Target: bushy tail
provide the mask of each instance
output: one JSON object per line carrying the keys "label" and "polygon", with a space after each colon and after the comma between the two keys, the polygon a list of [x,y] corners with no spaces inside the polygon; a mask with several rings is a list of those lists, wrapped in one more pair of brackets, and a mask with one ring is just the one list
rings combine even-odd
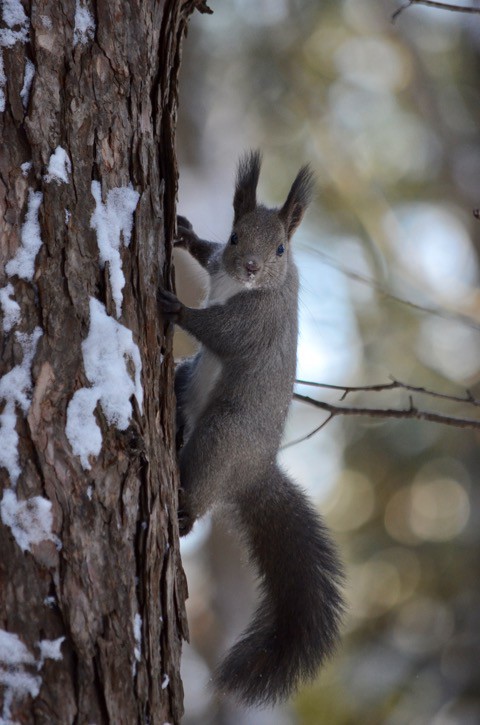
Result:
{"label": "bushy tail", "polygon": [[331,541],[319,517],[304,495],[276,465],[261,485],[243,492],[237,501],[241,531],[245,533],[252,560],[258,568],[261,579],[262,598],[251,623],[238,641],[228,653],[215,674],[215,686],[221,692],[232,694],[236,699],[248,705],[270,705],[291,695],[302,681],[312,679],[324,661],[333,651],[337,640],[343,605],[339,587],[342,577],[340,564]]}

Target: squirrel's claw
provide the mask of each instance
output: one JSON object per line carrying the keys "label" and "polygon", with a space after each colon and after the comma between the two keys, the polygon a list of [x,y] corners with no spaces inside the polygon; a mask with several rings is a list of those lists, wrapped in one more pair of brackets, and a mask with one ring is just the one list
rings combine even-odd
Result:
{"label": "squirrel's claw", "polygon": [[190,532],[196,519],[191,512],[188,503],[188,497],[184,489],[180,488],[178,492],[178,520],[180,536],[185,536]]}
{"label": "squirrel's claw", "polygon": [[[175,248],[179,248],[188,249],[188,241],[182,236],[174,239],[174,246]],[[180,234],[180,229],[179,232]]]}
{"label": "squirrel's claw", "polygon": [[174,241],[174,246],[186,249],[189,247],[189,242],[194,240],[198,237],[193,230],[192,224],[190,223],[188,219],[182,216],[178,215],[177,218],[177,234]]}
{"label": "squirrel's claw", "polygon": [[187,535],[192,529],[195,521],[192,517],[187,511],[183,509],[178,509],[178,515],[179,533],[181,537]]}
{"label": "squirrel's claw", "polygon": [[184,228],[191,231],[193,230],[192,224],[190,222],[186,217],[179,215],[178,214],[176,218],[177,220],[177,226],[180,227]]}
{"label": "squirrel's claw", "polygon": [[158,304],[162,317],[166,320],[172,322],[178,322],[181,316],[184,306],[176,296],[176,295],[162,288],[158,288],[157,298]]}

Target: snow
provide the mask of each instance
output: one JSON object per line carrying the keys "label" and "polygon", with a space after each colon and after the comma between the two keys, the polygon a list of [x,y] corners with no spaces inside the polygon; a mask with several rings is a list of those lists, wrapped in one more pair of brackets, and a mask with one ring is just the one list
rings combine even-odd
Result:
{"label": "snow", "polygon": [[22,172],[22,175],[26,178],[32,166],[32,161],[28,161],[23,163],[22,163],[20,167]]}
{"label": "snow", "polygon": [[87,44],[94,37],[95,27],[95,22],[89,10],[81,0],[76,0],[74,34],[74,47],[79,43],[83,45]]}
{"label": "snow", "polygon": [[168,674],[164,674],[163,677],[163,679],[161,685],[162,690],[167,688],[166,687],[169,685],[169,678]]}
{"label": "snow", "polygon": [[29,395],[31,391],[31,384],[30,369],[36,350],[37,343],[43,332],[40,327],[36,327],[31,334],[17,332],[16,337],[20,344],[23,352],[22,362],[14,367],[0,379],[0,398],[16,402],[22,409],[24,413],[28,412],[30,402]]}
{"label": "snow", "polygon": [[35,73],[35,67],[33,63],[27,58],[25,63],[24,80],[22,88],[20,95],[24,109],[26,109],[28,105],[29,96],[32,83]]}
{"label": "snow", "polygon": [[[28,694],[35,698],[39,694],[41,682],[41,678],[29,674],[24,671],[19,671],[5,670],[0,667],[0,684],[20,695],[26,695]],[[5,695],[5,703],[7,700],[7,692]]]}
{"label": "snow", "polygon": [[5,489],[0,506],[0,511],[2,522],[11,529],[13,535],[19,547],[24,551],[30,551],[32,545],[47,540],[52,540],[59,548],[60,544],[58,539],[52,532],[52,515],[51,511],[52,505],[50,501],[40,496],[31,497],[23,501],[18,499],[16,493],[11,489]]}
{"label": "snow", "polygon": [[46,176],[44,181],[49,182],[53,181],[57,182],[69,183],[68,174],[71,173],[71,161],[66,151],[60,146],[58,146],[50,158]]}
{"label": "snow", "polygon": [[40,659],[37,665],[37,669],[41,669],[43,665],[45,659],[61,660],[63,657],[61,653],[61,645],[65,639],[65,635],[59,638],[54,640],[41,640],[38,644],[40,651]]}
{"label": "snow", "polygon": [[9,333],[12,328],[20,320],[20,307],[16,301],[10,298],[14,295],[14,289],[11,283],[0,289],[0,303],[3,313],[3,329],[5,333]]}
{"label": "snow", "polygon": [[0,47],[0,112],[4,113],[5,109],[5,94],[4,89],[6,82],[6,77],[4,68],[3,53],[1,46]]}
{"label": "snow", "polygon": [[26,646],[17,635],[0,629],[0,663],[7,665],[16,665],[22,663],[34,664],[34,658]]}
{"label": "snow", "polygon": [[29,695],[36,697],[40,691],[41,678],[30,674],[25,671],[25,665],[31,665],[35,663],[35,659],[26,646],[16,634],[0,629],[0,685],[4,685],[3,709],[0,720],[10,724],[11,706],[14,697]]}
{"label": "snow", "polygon": [[89,456],[97,457],[101,451],[102,443],[102,434],[94,416],[94,412],[100,396],[96,388],[82,388],[75,392],[68,406],[67,411],[66,434],[75,455],[79,456],[83,468],[87,470],[91,468],[89,461]]}
{"label": "snow", "polygon": [[11,707],[13,700],[23,696],[29,695],[34,698],[38,696],[42,680],[39,676],[31,675],[24,666],[36,664],[38,671],[43,667],[45,659],[53,659],[58,660],[62,658],[60,649],[65,637],[61,637],[55,640],[41,640],[38,644],[40,651],[40,657],[37,662],[33,655],[16,634],[0,629],[0,685],[4,686],[3,710],[0,716],[0,725],[19,725],[11,721]]}
{"label": "snow", "polygon": [[[15,487],[21,471],[18,458],[18,434],[16,430],[17,415],[16,410],[17,406],[25,415],[29,409],[32,384],[30,371],[38,341],[42,334],[42,329],[38,327],[30,334],[17,332],[16,337],[22,348],[23,356],[21,363],[14,367],[0,379],[0,397],[5,403],[0,419],[0,466],[7,469],[13,487]],[[30,498],[25,501],[19,501],[14,489],[5,489],[0,506],[1,521],[10,528],[17,543],[23,551],[30,550],[31,545],[44,540],[53,540],[58,547],[60,543],[51,530],[52,523],[51,502],[39,496]]]}
{"label": "snow", "polygon": [[18,461],[18,435],[16,431],[16,417],[14,404],[9,400],[5,405],[4,409],[0,415],[0,440],[2,447],[0,450],[0,467],[6,468],[12,483],[16,483],[21,472]]}
{"label": "snow", "polygon": [[[105,414],[109,422],[116,425],[122,431],[128,427],[132,411],[130,396],[135,395],[141,410],[143,403],[143,391],[141,383],[141,357],[137,346],[133,341],[132,332],[108,315],[102,303],[91,297],[90,304],[90,333],[82,345],[82,349],[86,373],[89,380],[98,387],[101,393],[100,401]],[[136,375],[133,382],[128,370],[128,357],[132,361]]]}
{"label": "snow", "polygon": [[4,22],[8,27],[12,28],[18,25],[23,26],[27,24],[28,20],[20,0],[3,0],[2,7],[2,14]]}
{"label": "snow", "polygon": [[[80,457],[83,468],[90,469],[89,456],[98,456],[101,449],[102,435],[93,413],[99,402],[109,424],[114,425],[122,431],[128,427],[132,413],[131,397],[135,395],[141,410],[143,403],[143,391],[141,383],[141,360],[139,350],[133,339],[132,332],[107,314],[104,305],[94,298],[90,298],[90,325],[89,334],[82,344],[82,352],[86,376],[91,384],[92,388],[82,388],[76,391],[67,408],[66,434],[74,453]],[[133,365],[134,379],[130,376],[129,369]]]}
{"label": "snow", "polygon": [[43,193],[30,190],[26,218],[21,231],[21,243],[14,258],[9,261],[5,268],[8,276],[16,275],[28,281],[33,279],[35,264],[35,258],[42,244],[38,214],[39,208],[43,198]]}
{"label": "snow", "polygon": [[[3,22],[8,27],[0,29],[0,112],[4,112],[5,108],[5,87],[7,79],[4,71],[3,48],[11,48],[18,42],[24,43],[28,40],[29,30],[29,21],[25,13],[20,0],[3,0],[1,4]],[[15,26],[19,29],[14,30]]]}
{"label": "snow", "polygon": [[43,332],[38,326],[31,334],[25,333],[16,333],[16,337],[22,347],[23,353],[22,362],[14,367],[0,379],[0,399],[6,402],[0,417],[0,467],[7,468],[11,481],[14,486],[21,472],[18,461],[18,435],[16,431],[16,417],[15,406],[19,406],[25,415],[30,407],[30,396],[32,384],[30,370],[38,341]]}
{"label": "snow", "polygon": [[142,624],[142,618],[137,612],[134,617],[134,622],[133,626],[135,645],[134,649],[134,653],[136,661],[140,661],[141,657],[141,648],[142,642],[141,638]]}
{"label": "snow", "polygon": [[51,20],[49,16],[43,15],[41,15],[40,18],[45,29],[52,29],[53,25]]}
{"label": "snow", "polygon": [[17,42],[25,43],[29,40],[28,26],[19,28],[19,30],[14,30],[7,28],[0,29],[0,48],[10,48],[14,46]]}
{"label": "snow", "polygon": [[123,238],[123,246],[129,247],[133,225],[133,215],[140,195],[132,187],[119,187],[108,191],[106,204],[102,204],[101,186],[98,181],[92,181],[91,191],[96,203],[96,208],[91,218],[91,226],[96,232],[102,268],[108,261],[111,288],[116,307],[117,318],[120,316],[123,298],[122,292],[125,282],[120,253]]}

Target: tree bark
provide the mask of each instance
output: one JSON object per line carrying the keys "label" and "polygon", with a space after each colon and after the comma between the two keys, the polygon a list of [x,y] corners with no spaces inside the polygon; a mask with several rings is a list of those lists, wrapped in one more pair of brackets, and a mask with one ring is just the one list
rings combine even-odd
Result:
{"label": "tree bark", "polygon": [[[26,723],[178,723],[182,714],[182,686],[179,675],[181,640],[188,635],[184,607],[186,587],[179,557],[176,512],[177,471],[174,452],[171,333],[166,334],[155,307],[157,286],[171,284],[171,241],[174,227],[177,172],[174,149],[178,77],[182,38],[195,3],[178,0],[33,0],[29,2],[5,1],[0,33],[5,74],[0,167],[1,249],[0,284],[3,306],[0,381],[0,495],[2,499],[0,530],[0,721]],[[101,431],[101,451],[78,454],[67,431],[72,401],[82,388],[93,398],[94,417]],[[111,367],[107,354],[89,370],[84,342],[93,330],[93,303],[119,339],[132,332],[134,341]],[[128,426],[110,411],[97,389],[127,395]],[[143,406],[137,385],[134,396],[122,380],[112,380],[121,361],[133,382],[139,367],[134,346],[140,351]],[[35,240],[38,223],[41,242],[30,278],[22,250]],[[120,202],[125,193],[134,207],[131,240]],[[76,433],[82,445],[84,431],[77,423]],[[122,290],[119,268],[126,279]],[[28,80],[35,69],[29,93]],[[40,535],[34,532],[40,518]]]}

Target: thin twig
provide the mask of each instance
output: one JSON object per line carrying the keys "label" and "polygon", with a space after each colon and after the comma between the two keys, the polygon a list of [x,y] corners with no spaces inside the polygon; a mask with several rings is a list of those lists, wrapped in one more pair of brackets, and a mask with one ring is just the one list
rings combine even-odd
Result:
{"label": "thin twig", "polygon": [[282,446],[281,446],[280,450],[284,450],[299,443],[309,439],[321,430],[334,416],[334,414],[330,414],[323,422],[308,434],[292,441]]}
{"label": "thin twig", "polygon": [[392,23],[394,23],[401,13],[413,4],[413,0],[408,0],[405,4],[401,6],[392,14],[391,19]]}
{"label": "thin twig", "polygon": [[448,10],[461,13],[480,13],[480,8],[478,8],[467,6],[459,6],[448,3],[438,2],[431,0],[409,0],[405,4],[395,11],[392,15],[392,21],[395,21],[398,16],[406,9],[412,5],[423,5],[439,9]]}
{"label": "thin twig", "polygon": [[480,429],[480,421],[476,420],[460,418],[420,410],[414,406],[410,396],[410,406],[406,409],[386,409],[338,406],[311,398],[294,392],[293,398],[311,405],[327,412],[330,414],[329,419],[338,415],[351,416],[364,416],[376,418],[414,419],[423,420],[456,427],[463,428]]}
{"label": "thin twig", "polygon": [[356,392],[380,392],[398,389],[401,389],[421,394],[454,402],[469,404],[475,406],[480,406],[480,400],[475,399],[470,390],[467,390],[465,396],[457,396],[439,392],[424,387],[407,384],[392,378],[390,383],[372,385],[368,386],[345,386],[301,380],[296,380],[295,383],[315,387],[343,391],[343,395],[339,398],[341,402],[350,394]]}

